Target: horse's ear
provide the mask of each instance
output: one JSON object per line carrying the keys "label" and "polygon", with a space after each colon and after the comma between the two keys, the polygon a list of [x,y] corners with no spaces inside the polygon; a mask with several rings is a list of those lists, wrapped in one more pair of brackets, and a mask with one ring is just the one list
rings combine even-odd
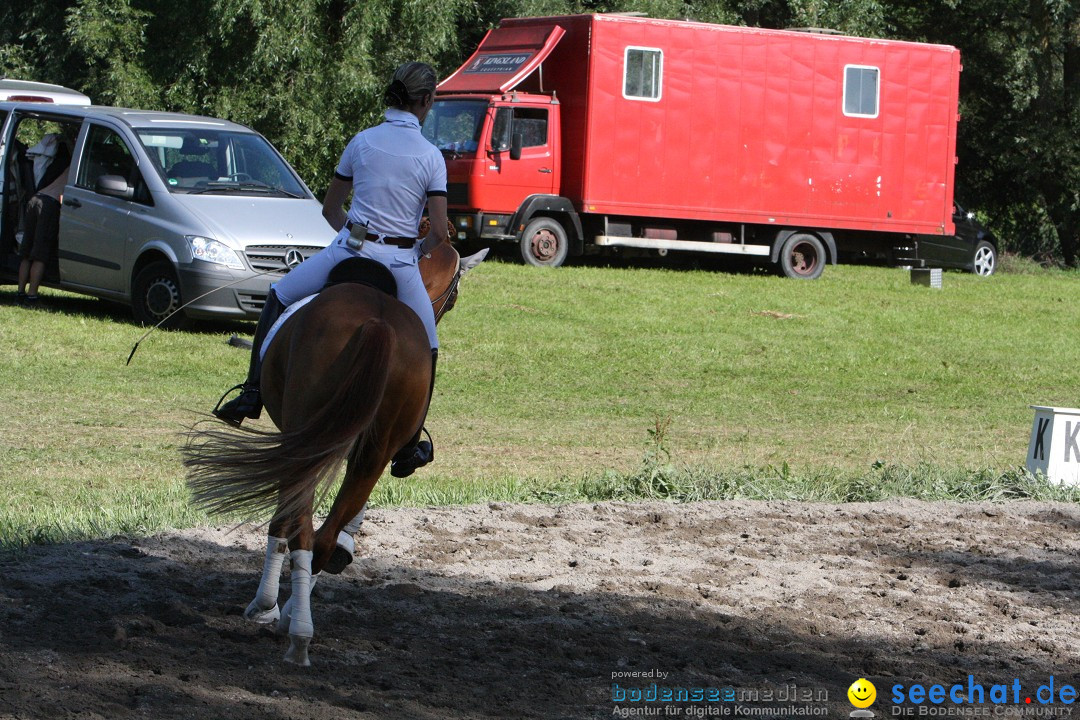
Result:
{"label": "horse's ear", "polygon": [[485,259],[491,248],[486,248],[472,255],[459,259],[459,267],[462,275],[465,275],[469,271],[477,266]]}

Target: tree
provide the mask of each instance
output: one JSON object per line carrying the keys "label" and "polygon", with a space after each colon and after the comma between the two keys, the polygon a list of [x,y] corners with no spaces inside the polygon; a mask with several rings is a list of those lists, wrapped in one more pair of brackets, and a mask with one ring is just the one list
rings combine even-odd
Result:
{"label": "tree", "polygon": [[889,21],[897,33],[914,39],[953,44],[960,48],[965,70],[961,79],[961,121],[959,125],[957,195],[988,210],[991,225],[1005,241],[1007,247],[1031,255],[1060,256],[1067,265],[1076,266],[1080,218],[1078,214],[1080,181],[1080,23],[1076,7],[1066,0],[940,0],[934,4],[890,5]]}
{"label": "tree", "polygon": [[978,207],[1009,249],[1061,258],[1076,266],[1080,223],[1080,10],[1069,0],[491,0],[185,0],[7,0],[0,4],[0,70],[4,75],[59,83],[87,92],[96,102],[221,116],[251,126],[268,137],[318,192],[327,184],[341,150],[353,133],[379,120],[384,86],[395,65],[412,58],[427,61],[443,76],[457,68],[501,17],[596,12],[640,12],[653,16],[776,28],[826,27],[857,35],[946,43],[960,47],[964,64],[958,144],[957,197]]}

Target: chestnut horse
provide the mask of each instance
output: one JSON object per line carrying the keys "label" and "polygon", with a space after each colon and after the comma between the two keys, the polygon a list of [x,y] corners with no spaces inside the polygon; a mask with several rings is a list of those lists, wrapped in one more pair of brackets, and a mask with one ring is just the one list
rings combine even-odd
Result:
{"label": "chestnut horse", "polygon": [[[183,453],[195,502],[209,511],[263,516],[273,511],[261,583],[244,616],[261,623],[275,622],[291,636],[285,660],[309,666],[308,649],[313,632],[310,589],[334,552],[339,531],[359,515],[377,481],[395,453],[410,441],[424,419],[432,371],[431,350],[419,316],[397,299],[369,285],[348,282],[330,286],[284,321],[267,349],[260,380],[265,407],[278,433],[246,428],[192,430]],[[486,250],[463,260],[448,242],[420,260],[421,271],[438,319],[453,306],[461,276],[483,259]],[[328,491],[343,460],[347,469],[329,514],[317,531],[313,527],[313,509],[321,490]],[[280,574],[287,546],[290,555],[292,595],[281,612],[277,604]]]}

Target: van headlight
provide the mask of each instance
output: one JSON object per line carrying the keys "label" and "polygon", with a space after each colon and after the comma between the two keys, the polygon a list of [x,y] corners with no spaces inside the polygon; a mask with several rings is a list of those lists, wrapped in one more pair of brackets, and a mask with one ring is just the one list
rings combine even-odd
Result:
{"label": "van headlight", "polygon": [[225,266],[229,268],[242,270],[245,266],[236,252],[224,244],[217,240],[196,236],[186,236],[191,248],[192,255],[196,259]]}

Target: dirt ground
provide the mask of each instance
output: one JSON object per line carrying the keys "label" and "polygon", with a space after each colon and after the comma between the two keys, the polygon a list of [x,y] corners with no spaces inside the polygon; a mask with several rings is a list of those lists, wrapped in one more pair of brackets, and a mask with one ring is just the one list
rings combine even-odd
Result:
{"label": "dirt ground", "polygon": [[[151,718],[247,719],[700,717],[716,715],[762,717],[848,717],[847,687],[862,676],[877,685],[876,717],[891,717],[893,685],[952,683],[1023,684],[1017,713],[1051,709],[1023,703],[1054,675],[1055,693],[1066,683],[1080,687],[1080,506],[1047,504],[964,505],[895,501],[848,505],[754,502],[486,506],[372,511],[358,539],[362,554],[342,575],[323,578],[314,590],[312,668],[296,668],[282,662],[288,640],[241,617],[257,586],[264,544],[262,531],[218,528],[33,549],[19,557],[0,557],[0,719]],[[739,694],[740,701],[647,703],[653,686]],[[614,702],[620,692],[645,692],[641,702]],[[1072,707],[1056,704],[1058,718]]]}

